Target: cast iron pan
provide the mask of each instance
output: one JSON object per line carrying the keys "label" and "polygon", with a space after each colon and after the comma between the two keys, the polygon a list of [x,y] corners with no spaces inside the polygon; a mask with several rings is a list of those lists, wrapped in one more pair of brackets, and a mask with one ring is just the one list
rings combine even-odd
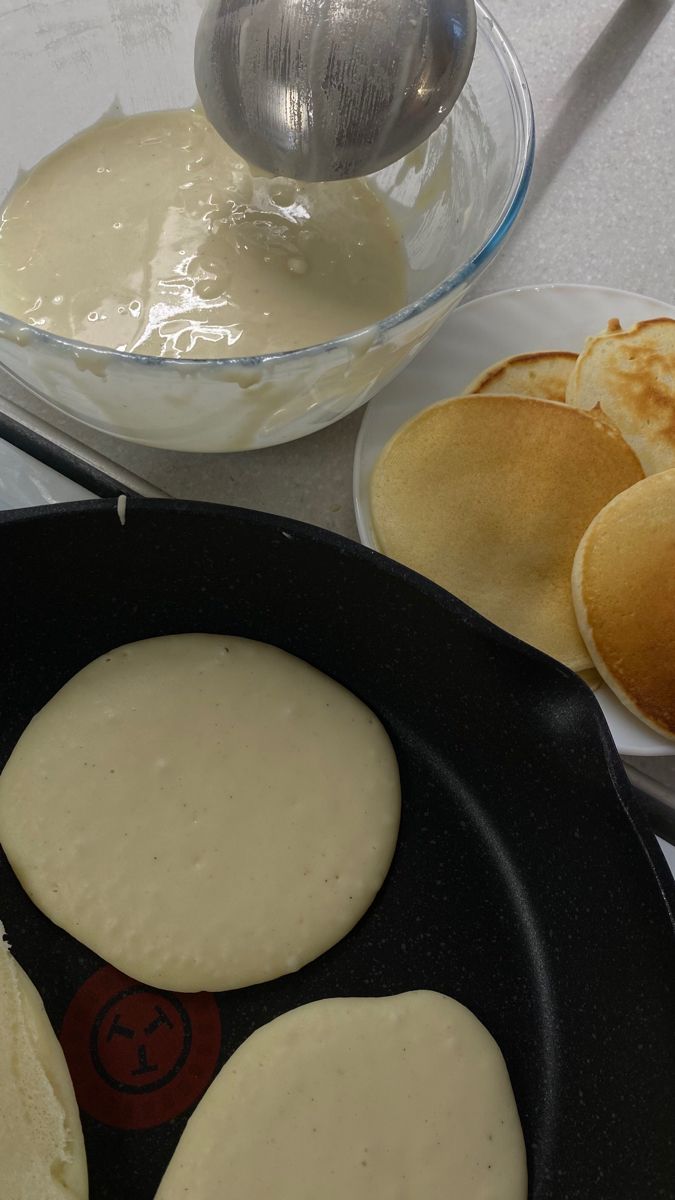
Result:
{"label": "cast iron pan", "polygon": [[0,860],[0,910],[18,958],[38,986],[67,1053],[83,1113],[93,1200],[151,1200],[191,1109],[218,1067],[258,1025],[299,1004],[328,996],[438,989],[466,1003],[496,1036],[508,1063],[528,1145],[531,1197],[537,1200],[654,1200],[675,1197],[675,992],[674,889],[654,840],[633,806],[627,781],[592,693],[569,672],[499,631],[443,591],[364,548],[322,531],[266,515],[206,505],[132,500],[123,527],[110,500],[0,516],[1,762],[31,717],[73,673],[112,646],[153,635],[197,630],[250,636],[280,645],[335,677],[371,705],[389,729],[399,757],[404,799],[400,840],[389,878],[369,913],[343,942],[298,973],[279,981],[217,996],[177,997],[152,992],[117,974],[42,916],[26,898],[4,859]]}

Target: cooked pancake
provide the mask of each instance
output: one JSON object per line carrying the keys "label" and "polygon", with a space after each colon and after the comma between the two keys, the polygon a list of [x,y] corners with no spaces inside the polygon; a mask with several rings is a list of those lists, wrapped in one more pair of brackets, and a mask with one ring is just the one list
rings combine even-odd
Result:
{"label": "cooked pancake", "polygon": [[573,595],[579,626],[597,669],[621,701],[647,724],[669,738],[675,739],[675,469],[648,478],[616,497],[594,519],[579,545],[573,568]]}
{"label": "cooked pancake", "polygon": [[567,403],[581,409],[603,413],[619,430],[638,456],[646,475],[675,467],[675,320],[660,318],[638,323],[626,332],[610,324],[607,331],[589,340],[570,376],[567,391]]}
{"label": "cooked pancake", "polygon": [[499,394],[515,394],[565,402],[568,380],[577,360],[577,354],[563,351],[545,351],[510,357],[495,364],[478,376],[466,390],[466,394],[492,393]]}
{"label": "cooked pancake", "polygon": [[158,1190],[156,1200],[332,1200],[525,1200],[528,1191],[525,1148],[517,1109],[504,1059],[492,1036],[465,1007],[438,992],[418,991],[395,996],[324,999],[289,1011],[253,1033],[227,1062],[189,1120]]}
{"label": "cooked pancake", "polygon": [[37,990],[11,954],[0,922],[0,1194],[3,1200],[86,1200],[88,1191],[86,1159],[78,1109],[66,1062]]}
{"label": "cooked pancake", "polygon": [[637,458],[614,428],[561,403],[518,396],[477,395],[454,398],[431,407],[404,426],[385,447],[375,467],[371,484],[372,514],[379,549],[445,587],[495,623],[578,671],[593,665],[576,626],[569,577],[578,542],[593,517],[611,498],[643,477]]}

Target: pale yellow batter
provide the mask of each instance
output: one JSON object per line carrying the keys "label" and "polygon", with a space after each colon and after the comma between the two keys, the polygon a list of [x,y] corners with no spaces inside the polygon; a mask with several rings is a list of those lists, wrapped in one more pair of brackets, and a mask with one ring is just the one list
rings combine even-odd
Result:
{"label": "pale yellow batter", "polygon": [[254,984],[294,971],[338,942],[365,913],[386,876],[396,844],[400,811],[400,789],[396,756],[383,726],[363,703],[323,673],[275,647],[244,639],[197,634],[150,639],[111,651],[79,672],[35,717],[13,751],[0,778],[0,840],[15,871],[31,898],[50,918],[119,969],[149,985],[180,991],[221,990]]}
{"label": "pale yellow batter", "polygon": [[406,300],[404,255],[397,232],[383,204],[364,181],[308,185],[258,176],[224,144],[201,113],[186,109],[104,120],[73,139],[33,169],[10,195],[0,222],[0,309],[37,327],[98,346],[175,358],[215,358],[257,355],[310,346],[369,325],[399,309]]}
{"label": "pale yellow batter", "polygon": [[11,954],[0,922],[0,1194],[3,1200],[86,1200],[88,1192],[86,1158],[78,1108],[65,1058],[37,990]]}
{"label": "pale yellow batter", "polygon": [[385,998],[327,999],[291,1011],[255,1032],[228,1061],[190,1119],[158,1191],[156,1200],[359,1200],[525,1200],[527,1189],[525,1150],[518,1114],[504,1059],[490,1034],[467,1009],[440,993],[418,991]]}

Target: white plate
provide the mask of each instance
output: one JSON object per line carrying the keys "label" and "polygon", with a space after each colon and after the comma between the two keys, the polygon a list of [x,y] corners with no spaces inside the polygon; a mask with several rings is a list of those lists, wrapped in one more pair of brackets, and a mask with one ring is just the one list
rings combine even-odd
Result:
{"label": "white plate", "polygon": [[[514,354],[553,349],[581,351],[586,337],[602,330],[610,318],[617,317],[624,326],[660,315],[675,318],[675,309],[660,301],[613,289],[581,286],[544,286],[515,289],[483,297],[460,306],[413,364],[367,406],[356,447],[354,466],[354,501],[359,534],[363,543],[376,549],[369,504],[369,479],[380,451],[401,425],[429,405],[463,391],[477,374],[497,361]],[[663,738],[636,719],[617,700],[605,686],[596,694],[620,753],[636,756],[675,755],[675,744]]]}
{"label": "white plate", "polygon": [[0,438],[0,510],[18,508],[92,498],[94,494]]}

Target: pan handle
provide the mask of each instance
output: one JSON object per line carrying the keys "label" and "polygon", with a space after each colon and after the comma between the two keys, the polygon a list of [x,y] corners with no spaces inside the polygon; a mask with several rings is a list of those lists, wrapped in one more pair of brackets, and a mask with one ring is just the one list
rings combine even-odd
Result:
{"label": "pan handle", "polygon": [[657,835],[675,846],[675,799],[669,789],[651,778],[639,769],[631,764],[624,762],[624,768],[639,801]]}

